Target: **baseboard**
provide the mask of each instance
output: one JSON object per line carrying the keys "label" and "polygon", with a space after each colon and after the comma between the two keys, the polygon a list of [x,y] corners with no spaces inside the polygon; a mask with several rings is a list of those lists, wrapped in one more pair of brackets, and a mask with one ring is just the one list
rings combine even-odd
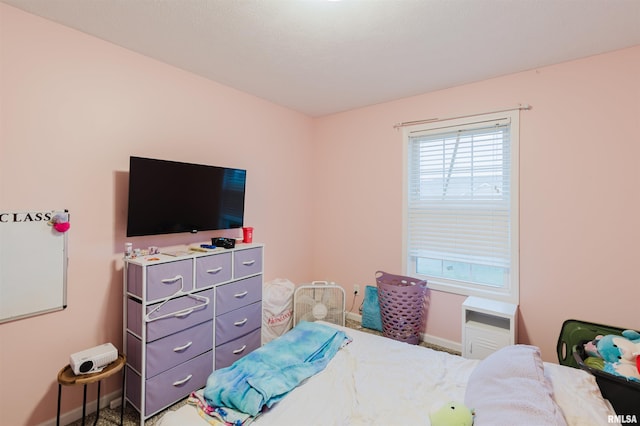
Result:
{"label": "baseboard", "polygon": [[451,350],[456,351],[462,353],[462,347],[461,343],[442,338],[424,333],[421,333],[421,340],[429,344],[442,347]]}
{"label": "baseboard", "polygon": [[[100,397],[100,409],[101,411],[106,408],[110,408],[112,402],[117,401],[113,404],[119,407],[122,394],[120,390],[107,394]],[[60,414],[60,424],[63,425],[69,424],[75,421],[82,419],[82,406],[77,408]],[[86,414],[87,416],[95,412],[97,408],[96,400],[94,400],[87,403],[86,408]],[[56,426],[56,417],[40,424],[38,426]],[[65,395],[65,389],[62,389],[62,398],[64,401]],[[87,390],[90,391],[89,387]]]}
{"label": "baseboard", "polygon": [[[421,333],[421,340],[427,343],[438,346],[459,352],[463,351],[461,343],[442,338],[424,333]],[[346,317],[347,319],[361,323],[362,323],[362,315],[351,312],[347,312]]]}
{"label": "baseboard", "polygon": [[359,314],[358,314],[351,312],[347,312],[346,315],[346,319],[352,320],[361,323],[362,321],[362,316]]}

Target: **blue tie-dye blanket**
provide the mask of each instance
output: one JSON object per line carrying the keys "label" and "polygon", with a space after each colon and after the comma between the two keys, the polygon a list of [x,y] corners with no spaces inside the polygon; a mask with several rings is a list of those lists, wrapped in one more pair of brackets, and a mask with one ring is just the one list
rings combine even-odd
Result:
{"label": "blue tie-dye blanket", "polygon": [[229,367],[214,371],[209,377],[204,392],[204,397],[209,404],[215,407],[228,407],[256,417],[264,406],[270,407],[284,397],[304,380],[323,370],[341,347],[350,341],[344,332],[323,324],[311,322],[301,322],[287,333],[242,358]]}

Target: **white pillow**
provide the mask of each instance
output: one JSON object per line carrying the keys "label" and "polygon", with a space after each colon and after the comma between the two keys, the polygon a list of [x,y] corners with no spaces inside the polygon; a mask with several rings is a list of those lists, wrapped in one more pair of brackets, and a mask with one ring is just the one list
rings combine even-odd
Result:
{"label": "white pillow", "polygon": [[544,376],[544,369],[540,354],[539,348],[526,345],[515,345],[503,348],[495,352],[479,363],[470,376],[465,395],[465,404],[475,411],[474,426],[554,425],[567,425],[560,409],[554,400],[551,386]]}

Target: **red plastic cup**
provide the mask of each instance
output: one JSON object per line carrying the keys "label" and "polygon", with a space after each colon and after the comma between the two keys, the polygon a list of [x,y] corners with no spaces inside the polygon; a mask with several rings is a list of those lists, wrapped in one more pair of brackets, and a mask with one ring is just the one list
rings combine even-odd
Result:
{"label": "red plastic cup", "polygon": [[246,243],[252,243],[253,235],[253,227],[244,227],[242,228],[243,232],[243,242]]}

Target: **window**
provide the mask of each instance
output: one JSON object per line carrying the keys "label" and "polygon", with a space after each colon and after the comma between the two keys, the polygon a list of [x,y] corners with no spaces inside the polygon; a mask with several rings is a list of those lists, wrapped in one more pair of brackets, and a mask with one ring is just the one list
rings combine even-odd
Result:
{"label": "window", "polygon": [[513,111],[416,125],[404,128],[405,158],[405,222],[404,255],[406,274],[426,279],[431,288],[467,295],[476,295],[518,303],[518,111]]}

